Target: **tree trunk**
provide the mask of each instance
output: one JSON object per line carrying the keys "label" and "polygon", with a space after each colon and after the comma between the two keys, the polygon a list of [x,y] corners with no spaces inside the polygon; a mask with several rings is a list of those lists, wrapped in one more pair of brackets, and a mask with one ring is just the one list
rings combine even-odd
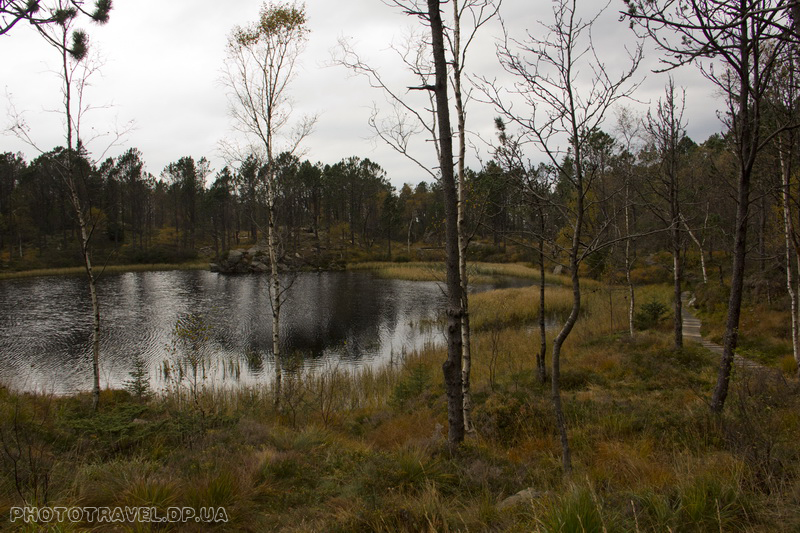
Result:
{"label": "tree trunk", "polygon": [[407,235],[407,253],[409,260],[413,260],[410,249],[411,247],[411,238],[412,226],[414,219],[414,214],[412,210],[412,214],[409,221]]}
{"label": "tree trunk", "polygon": [[739,68],[738,121],[739,125],[737,144],[739,172],[737,194],[737,203],[731,284],[727,316],[723,341],[723,352],[720,364],[717,381],[710,406],[711,411],[718,414],[722,412],[727,396],[735,350],[737,346],[745,268],[748,216],[752,171],[758,150],[760,121],[757,108],[751,107],[750,98],[753,90],[750,77],[751,58],[749,49],[751,45],[748,30],[748,21],[743,19],[741,26],[741,39],[739,45],[739,56],[742,62]]}
{"label": "tree trunk", "polygon": [[[679,230],[674,226],[672,230],[673,236],[673,248],[672,252],[673,258],[673,270],[674,314],[674,346],[677,351],[683,348],[682,321],[682,285],[681,281],[682,277],[682,273],[680,251]],[[677,219],[672,222],[677,225]]]}
{"label": "tree trunk", "polygon": [[[92,331],[92,373],[93,377],[92,400],[93,410],[97,411],[99,406],[100,388],[99,358],[100,350],[100,309],[90,250],[90,234],[88,230],[88,226],[72,177],[68,176],[66,180],[73,205],[78,219],[81,242],[81,249],[90,292],[92,307],[93,324]],[[70,164],[67,172],[71,172],[74,165]],[[73,156],[69,154],[70,161]]]}
{"label": "tree trunk", "polygon": [[746,252],[747,222],[749,202],[750,180],[750,172],[743,169],[740,174],[737,198],[737,204],[735,235],[731,284],[727,316],[723,341],[723,353],[721,358],[717,381],[710,406],[712,412],[721,413],[727,396],[735,350],[738,342],[738,332],[741,310]]}
{"label": "tree trunk", "polygon": [[452,0],[454,17],[454,59],[453,63],[454,81],[454,94],[457,117],[458,149],[458,184],[457,217],[459,260],[459,268],[461,287],[461,325],[462,347],[462,380],[464,423],[465,431],[469,433],[474,431],[471,419],[472,405],[470,387],[471,361],[471,350],[468,293],[467,260],[467,249],[468,245],[465,215],[466,206],[465,183],[465,155],[466,151],[465,130],[465,111],[462,96],[460,55],[461,51],[460,36],[460,20],[458,0]]}
{"label": "tree trunk", "polygon": [[792,325],[791,329],[793,356],[797,364],[799,377],[800,375],[800,333],[798,329],[798,297],[794,284],[793,275],[793,256],[798,252],[794,245],[791,205],[791,150],[786,150],[783,142],[779,139],[779,152],[782,180],[782,202],[784,225],[785,257],[787,291],[790,299],[791,317]]}
{"label": "tree trunk", "polygon": [[545,280],[544,239],[545,222],[543,209],[540,204],[539,209],[540,228],[539,249],[539,268],[540,272],[539,289],[539,318],[540,340],[540,349],[536,359],[537,373],[540,383],[546,383],[547,375],[545,358],[547,349],[546,322],[545,289],[546,285]]}
{"label": "tree trunk", "polygon": [[625,244],[625,267],[626,281],[628,286],[629,296],[628,320],[629,332],[631,339],[635,336],[634,318],[635,310],[635,292],[631,274],[633,260],[631,248],[634,246],[631,240],[631,229],[629,197],[629,186],[628,179],[626,176],[625,191],[625,207],[624,212],[626,232],[627,238]]}
{"label": "tree trunk", "polygon": [[435,82],[434,89],[438,127],[440,167],[444,200],[445,222],[445,242],[446,256],[448,321],[447,330],[448,356],[443,365],[443,371],[448,402],[448,441],[451,446],[459,445],[464,439],[464,422],[462,376],[462,347],[461,324],[462,298],[459,266],[458,201],[453,170],[453,154],[448,101],[448,86],[447,63],[445,56],[444,31],[441,16],[439,0],[428,0],[428,15],[432,39],[432,48],[435,71]]}
{"label": "tree trunk", "polygon": [[697,245],[700,256],[701,269],[703,278],[703,283],[706,284],[708,283],[708,279],[706,266],[705,257],[704,247],[695,234],[688,225],[682,216],[682,221],[684,228],[689,235],[693,242]]}
{"label": "tree trunk", "polygon": [[570,253],[570,267],[572,275],[573,301],[572,308],[569,316],[561,330],[553,341],[551,380],[551,394],[562,450],[562,465],[565,475],[570,475],[572,470],[571,459],[571,453],[568,439],[567,428],[562,406],[560,388],[560,356],[562,346],[575,324],[580,311],[581,299],[581,292],[578,272],[577,247],[579,242],[577,230],[573,239],[573,249]]}
{"label": "tree trunk", "polygon": [[582,170],[580,163],[582,154],[580,152],[577,131],[573,131],[573,139],[572,143],[576,158],[576,173],[574,185],[576,194],[575,220],[569,258],[569,266],[571,273],[573,296],[573,302],[570,314],[553,342],[551,380],[551,395],[562,448],[562,465],[566,476],[570,475],[572,470],[571,453],[568,438],[566,422],[563,412],[560,389],[560,360],[561,348],[574,327],[580,312],[581,302],[581,292],[579,274],[579,262],[578,257],[580,246],[584,212],[584,196],[586,192],[584,188]]}
{"label": "tree trunk", "polygon": [[282,375],[280,345],[280,319],[281,297],[275,219],[275,200],[276,194],[275,187],[274,164],[272,152],[272,139],[270,134],[267,144],[267,156],[268,160],[267,179],[268,250],[270,262],[270,273],[269,292],[272,315],[272,345],[275,368],[274,399],[273,399],[276,409],[281,409],[282,385]]}

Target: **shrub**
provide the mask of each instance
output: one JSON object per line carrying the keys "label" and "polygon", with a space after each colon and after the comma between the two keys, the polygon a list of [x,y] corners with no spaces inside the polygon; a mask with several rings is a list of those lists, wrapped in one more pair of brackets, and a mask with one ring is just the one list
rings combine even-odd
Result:
{"label": "shrub", "polygon": [[130,378],[123,383],[124,388],[134,397],[141,402],[149,398],[152,393],[150,386],[147,364],[142,357],[136,357],[133,364],[133,368],[129,373]]}
{"label": "shrub", "polygon": [[642,305],[639,311],[634,314],[634,323],[637,328],[641,330],[649,329],[657,325],[666,313],[668,312],[668,308],[660,302],[654,300]]}
{"label": "shrub", "polygon": [[417,494],[429,485],[440,489],[450,489],[456,483],[456,478],[447,468],[447,464],[438,459],[431,457],[425,449],[412,447],[391,453],[371,455],[361,466],[354,479],[353,488],[362,496],[367,499],[384,495],[389,492],[398,492],[404,494]]}

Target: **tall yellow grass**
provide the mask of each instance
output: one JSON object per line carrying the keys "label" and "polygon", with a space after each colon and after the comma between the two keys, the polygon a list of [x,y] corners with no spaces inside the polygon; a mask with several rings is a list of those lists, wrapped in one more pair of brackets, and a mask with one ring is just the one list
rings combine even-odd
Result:
{"label": "tall yellow grass", "polygon": [[[375,275],[381,277],[414,281],[445,281],[445,265],[441,262],[416,262],[400,263],[378,262],[363,262],[359,263],[348,264],[347,268],[351,270],[366,270],[373,271]],[[515,277],[535,280],[540,278],[538,269],[522,263],[494,263],[472,262],[468,264],[468,277],[470,284],[489,284],[496,283],[501,279],[507,277]],[[556,285],[567,285],[571,283],[568,276],[545,273],[545,283]],[[588,286],[599,286],[599,283],[593,280],[585,280],[584,283]]]}

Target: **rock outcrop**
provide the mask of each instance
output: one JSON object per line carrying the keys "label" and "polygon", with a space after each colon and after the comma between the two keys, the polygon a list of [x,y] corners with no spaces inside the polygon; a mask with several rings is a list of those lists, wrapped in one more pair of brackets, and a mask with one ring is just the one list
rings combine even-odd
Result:
{"label": "rock outcrop", "polygon": [[269,262],[269,255],[265,246],[258,245],[247,249],[237,249],[231,250],[216,263],[210,263],[210,271],[217,272],[228,274],[261,273],[270,271]]}

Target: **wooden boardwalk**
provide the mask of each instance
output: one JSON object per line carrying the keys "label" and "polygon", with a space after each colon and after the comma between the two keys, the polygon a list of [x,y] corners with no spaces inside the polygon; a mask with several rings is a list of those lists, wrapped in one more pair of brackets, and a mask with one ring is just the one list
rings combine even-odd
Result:
{"label": "wooden boardwalk", "polygon": [[[699,343],[704,347],[717,355],[722,356],[723,352],[723,347],[702,337],[700,330],[702,323],[690,310],[692,299],[688,293],[683,293],[682,302],[682,316],[683,332],[684,338]],[[786,380],[778,369],[768,367],[734,353],[734,365],[741,369],[770,376],[781,381]]]}

